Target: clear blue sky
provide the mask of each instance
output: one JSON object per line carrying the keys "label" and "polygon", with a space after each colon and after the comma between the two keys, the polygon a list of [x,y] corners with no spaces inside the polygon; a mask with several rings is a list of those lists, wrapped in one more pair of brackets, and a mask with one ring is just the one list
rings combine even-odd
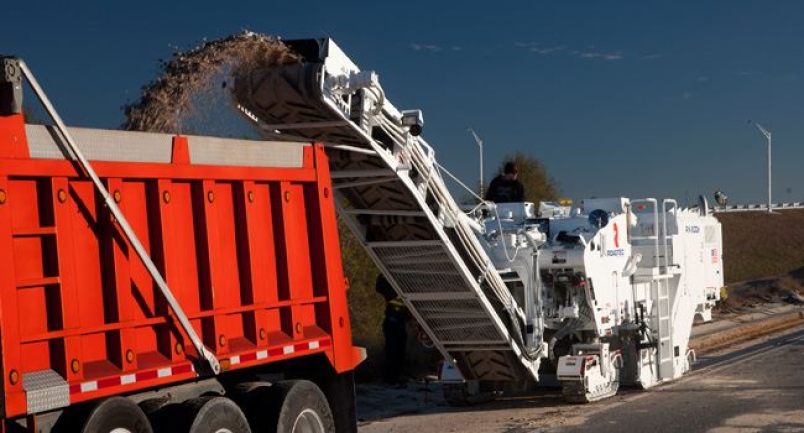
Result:
{"label": "clear blue sky", "polygon": [[140,88],[158,74],[158,60],[170,57],[174,47],[186,49],[204,41],[247,29],[288,39],[331,36],[361,68],[376,70],[390,100],[400,109],[419,108],[425,112],[424,138],[435,147],[438,161],[472,186],[477,184],[478,151],[466,128],[471,126],[484,140],[487,180],[506,155],[520,150],[542,160],[566,197],[577,199],[594,196],[673,197],[683,203],[722,188],[734,203],[761,203],[767,201],[767,147],[765,138],[746,120],[754,119],[773,132],[773,201],[804,201],[804,2],[794,1],[554,1],[438,2],[434,1],[286,2],[180,2],[156,1],[116,2],[41,2],[4,2],[0,30],[0,52],[25,58],[68,125],[114,128],[122,122],[121,105],[138,98]]}

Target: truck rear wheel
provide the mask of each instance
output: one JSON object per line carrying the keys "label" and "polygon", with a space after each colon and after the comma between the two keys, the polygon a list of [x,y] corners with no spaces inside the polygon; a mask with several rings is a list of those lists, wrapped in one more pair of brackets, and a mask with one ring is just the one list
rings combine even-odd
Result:
{"label": "truck rear wheel", "polygon": [[158,433],[186,432],[193,433],[250,433],[251,431],[245,416],[237,404],[228,398],[215,395],[199,397],[176,404],[170,404],[159,407],[158,401],[152,405],[159,408],[150,413],[154,430]]}
{"label": "truck rear wheel", "polygon": [[334,420],[326,398],[323,393],[314,383],[304,380],[281,381],[269,388],[273,395],[273,403],[268,420],[270,426],[276,426],[276,433],[335,433],[335,427]]}
{"label": "truck rear wheel", "polygon": [[[125,397],[115,396],[102,401],[93,408],[87,415],[80,432],[87,433],[152,433],[153,431],[146,415],[132,400]],[[64,431],[68,431],[72,428],[66,425]]]}
{"label": "truck rear wheel", "polygon": [[239,407],[232,401],[224,397],[210,396],[212,397],[202,397],[191,400],[185,403],[191,417],[188,421],[191,421],[189,429],[189,433],[250,433],[251,431],[245,416]]}

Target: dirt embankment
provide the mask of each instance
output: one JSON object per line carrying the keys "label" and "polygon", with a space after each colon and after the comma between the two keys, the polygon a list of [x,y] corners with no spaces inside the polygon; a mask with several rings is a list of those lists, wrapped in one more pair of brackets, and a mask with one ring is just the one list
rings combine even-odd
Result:
{"label": "dirt embankment", "polygon": [[725,279],[728,285],[737,287],[739,282],[758,281],[789,276],[800,282],[804,276],[804,224],[804,210],[784,210],[768,214],[764,212],[717,213],[716,217],[722,223],[723,241],[723,261],[725,269]]}
{"label": "dirt embankment", "polygon": [[739,313],[751,308],[768,303],[785,302],[797,303],[803,301],[799,292],[804,292],[804,210],[785,210],[769,214],[762,212],[719,213],[715,215],[722,224],[723,242],[723,261],[728,297],[722,301],[715,311],[715,315],[721,317]]}

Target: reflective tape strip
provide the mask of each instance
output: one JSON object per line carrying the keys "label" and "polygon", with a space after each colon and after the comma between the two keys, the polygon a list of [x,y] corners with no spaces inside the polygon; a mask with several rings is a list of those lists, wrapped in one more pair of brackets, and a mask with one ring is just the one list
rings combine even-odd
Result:
{"label": "reflective tape strip", "polygon": [[[195,372],[194,366],[190,363],[181,365],[141,371],[118,376],[111,377],[70,385],[69,390],[71,395],[95,391],[115,386],[128,385],[158,379]],[[256,351],[232,356],[230,360],[231,366],[280,356],[321,349],[331,346],[331,339],[312,340],[312,341]]]}
{"label": "reflective tape strip", "polygon": [[331,341],[328,339],[316,340],[303,343],[272,348],[267,350],[263,350],[235,355],[228,359],[231,365],[236,365],[266,359],[270,357],[276,357],[285,355],[296,354],[300,352],[315,350],[331,346]]}
{"label": "reflective tape strip", "polygon": [[134,383],[136,382],[136,375],[132,374],[128,375],[121,376],[121,384],[124,385]]}
{"label": "reflective tape strip", "polygon": [[190,373],[194,372],[195,370],[192,364],[186,364],[182,365],[142,371],[137,373],[111,377],[75,384],[70,386],[70,395],[96,391],[102,389],[117,386],[134,384],[140,382],[146,382],[153,379],[170,377],[172,376]]}
{"label": "reflective tape strip", "polygon": [[85,382],[80,384],[80,391],[83,392],[87,392],[94,391],[98,389],[98,385],[97,381],[93,381],[89,382]]}

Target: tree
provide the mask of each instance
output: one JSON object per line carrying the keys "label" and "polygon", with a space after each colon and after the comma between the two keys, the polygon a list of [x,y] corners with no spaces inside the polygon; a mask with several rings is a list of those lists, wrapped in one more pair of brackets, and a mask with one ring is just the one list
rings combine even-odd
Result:
{"label": "tree", "polygon": [[549,177],[546,169],[539,159],[521,152],[517,152],[511,155],[506,155],[497,172],[502,173],[505,163],[511,161],[517,165],[519,174],[518,178],[524,186],[526,201],[532,202],[537,204],[541,201],[554,201],[558,199],[559,193],[559,187],[556,181]]}

